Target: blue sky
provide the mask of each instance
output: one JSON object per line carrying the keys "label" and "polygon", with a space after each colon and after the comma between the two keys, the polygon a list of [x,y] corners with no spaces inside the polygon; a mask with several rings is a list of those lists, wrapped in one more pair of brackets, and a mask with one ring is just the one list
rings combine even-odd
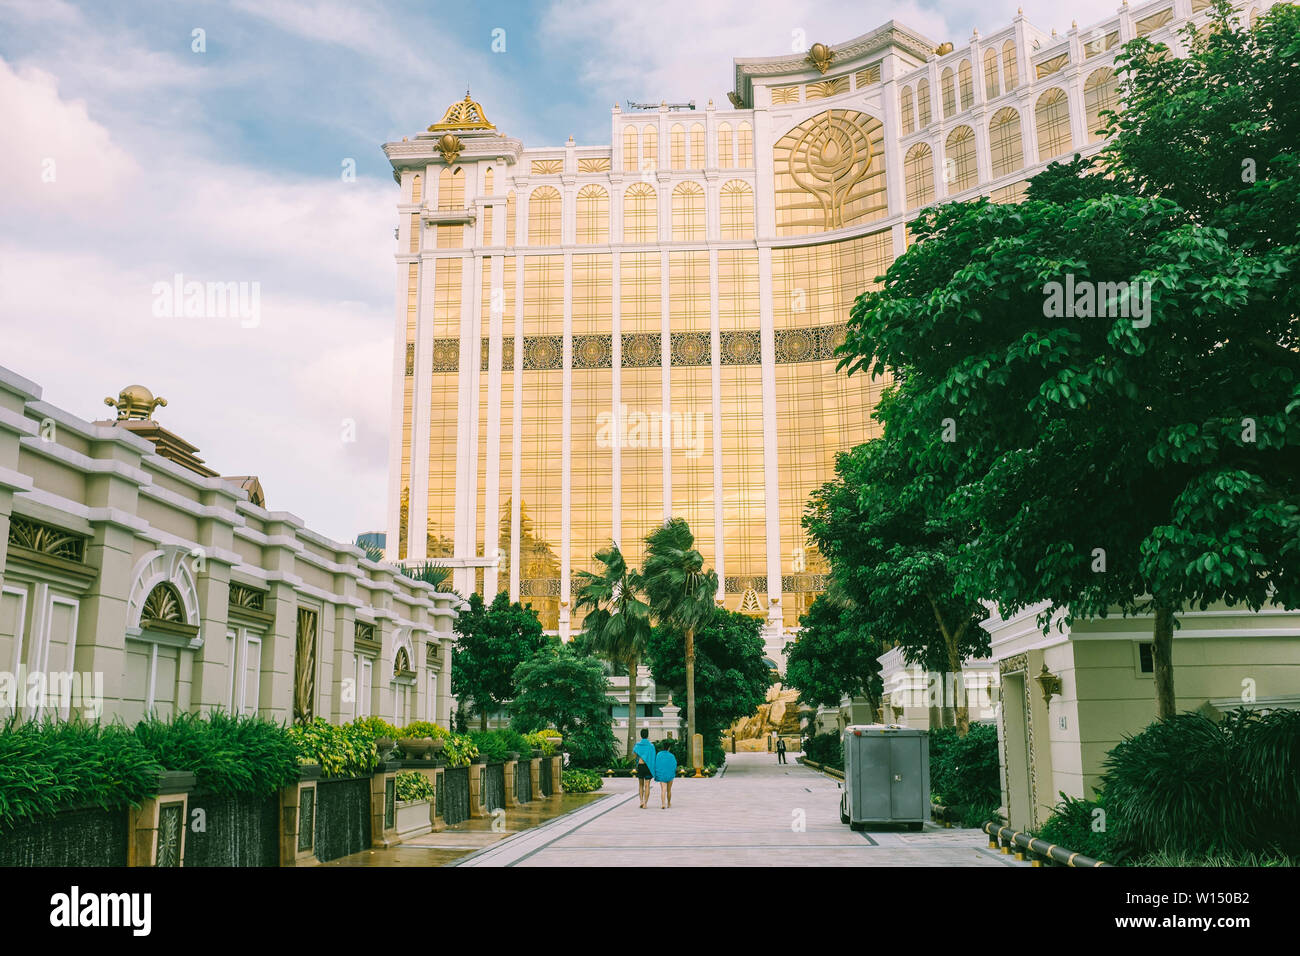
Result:
{"label": "blue sky", "polygon": [[[326,0],[233,0],[229,2],[0,0],[0,176],[7,194],[0,204],[0,364],[42,384],[46,399],[86,418],[104,415],[103,398],[137,381],[169,399],[157,418],[187,439],[223,474],[259,474],[273,509],[293,511],[318,530],[341,539],[384,526],[395,282],[392,257],[396,191],[379,144],[424,129],[469,87],[498,128],[532,146],[609,143],[609,107],[627,99],[726,103],[735,57],[790,53],[794,33],[834,45],[897,18],[940,42],[998,30],[1014,17],[1018,0],[844,4],[819,0],[675,0],[629,3],[612,0],[553,0],[543,3],[398,2]],[[258,282],[262,312],[256,328],[221,319],[158,318],[152,288],[178,273],[198,281]],[[1042,29],[1086,25],[1113,13],[1119,3],[1084,0],[1069,5],[1029,0],[1024,11]],[[344,182],[340,164],[355,160],[356,181]],[[205,52],[192,51],[194,29],[205,31]],[[504,30],[505,51],[493,52],[493,30]]]}

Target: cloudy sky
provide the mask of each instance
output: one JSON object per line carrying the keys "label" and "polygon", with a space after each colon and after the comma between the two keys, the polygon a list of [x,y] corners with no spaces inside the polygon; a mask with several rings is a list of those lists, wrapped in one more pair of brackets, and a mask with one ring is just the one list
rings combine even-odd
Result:
{"label": "cloudy sky", "polygon": [[[841,0],[558,0],[530,3],[303,0],[233,0],[229,2],[0,0],[0,364],[43,385],[45,399],[84,417],[103,417],[103,398],[137,382],[169,400],[158,420],[191,442],[221,474],[259,474],[272,509],[294,511],[313,528],[342,540],[383,526],[390,396],[396,188],[379,145],[423,129],[469,88],[499,129],[532,145],[609,143],[609,109],[616,100],[726,102],[734,57],[788,54],[794,34],[837,44],[897,18],[938,41],[964,42],[973,26],[988,34],[1011,20],[1018,5],[1043,30],[1090,23],[1114,13],[1116,0],[943,0],[846,4]],[[260,283],[259,321],[156,315],[154,285],[179,275],[196,281]],[[492,51],[497,30],[504,31],[504,52]],[[350,182],[341,174],[349,160],[357,172]]]}

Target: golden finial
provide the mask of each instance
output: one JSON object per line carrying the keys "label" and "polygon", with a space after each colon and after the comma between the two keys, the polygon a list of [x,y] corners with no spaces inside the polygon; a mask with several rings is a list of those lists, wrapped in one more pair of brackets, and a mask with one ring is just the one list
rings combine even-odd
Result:
{"label": "golden finial", "polygon": [[835,55],[834,51],[827,45],[819,42],[813,44],[806,59],[822,74],[826,73]]}
{"label": "golden finial", "polygon": [[155,398],[151,390],[139,385],[131,385],[121,391],[116,399],[104,398],[104,404],[116,407],[118,411],[117,420],[151,420],[155,408],[169,404],[162,398]]}
{"label": "golden finial", "polygon": [[445,133],[435,145],[448,165],[454,164],[464,146],[459,137],[451,133]]}
{"label": "golden finial", "polygon": [[449,106],[440,122],[429,126],[428,131],[433,132],[445,130],[492,130],[496,127],[487,120],[480,104],[472,100],[468,90],[464,99]]}

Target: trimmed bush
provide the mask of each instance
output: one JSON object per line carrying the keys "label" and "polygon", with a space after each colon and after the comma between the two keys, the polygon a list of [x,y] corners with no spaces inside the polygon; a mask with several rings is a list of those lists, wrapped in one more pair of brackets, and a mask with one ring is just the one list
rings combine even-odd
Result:
{"label": "trimmed bush", "polygon": [[821,765],[843,771],[844,767],[844,756],[841,736],[837,733],[825,733],[815,735],[807,739],[804,743],[803,753],[805,758]]}
{"label": "trimmed bush", "polygon": [[354,725],[335,726],[319,716],[308,723],[294,725],[288,728],[288,733],[296,748],[301,763],[318,763],[326,777],[351,777],[372,775],[378,766],[379,758],[374,736],[362,728]]}
{"label": "trimmed bush", "polygon": [[1136,736],[1126,738],[1108,753],[1101,785],[1102,800],[1109,812],[1113,841],[1120,852],[1136,858],[1162,853],[1191,857],[1252,853],[1295,858],[1300,855],[1300,809],[1300,714],[1280,710],[1264,715],[1245,709],[1228,714],[1218,723],[1199,713],[1186,713],[1155,722]]}
{"label": "trimmed bush", "polygon": [[601,789],[603,783],[599,774],[593,771],[580,769],[567,769],[562,772],[562,784],[565,792],[574,793],[586,793]]}
{"label": "trimmed bush", "polygon": [[281,725],[258,717],[226,714],[219,712],[205,716],[189,713],[178,714],[168,722],[149,717],[135,726],[133,733],[151,755],[167,770],[193,772],[196,776],[196,789],[218,795],[247,794],[257,796],[266,795],[297,779],[298,758],[294,743]]}
{"label": "trimmed bush", "polygon": [[485,756],[491,761],[506,761],[512,752],[531,756],[532,745],[522,733],[509,729],[473,732],[469,735],[479,754]]}
{"label": "trimmed bush", "polygon": [[966,737],[959,737],[955,728],[936,728],[929,731],[930,784],[932,793],[940,804],[950,807],[996,808],[1000,802],[999,763],[997,749],[997,731],[993,724],[971,724]]}
{"label": "trimmed bush", "polygon": [[164,768],[133,733],[121,725],[23,721],[11,716],[0,728],[0,829],[7,829],[54,815],[58,811],[76,806],[95,806],[105,810],[134,805],[157,792],[158,775]]}
{"label": "trimmed bush", "polygon": [[1105,809],[1100,802],[1075,798],[1060,792],[1061,802],[1057,804],[1049,818],[1034,834],[1047,842],[1109,863],[1116,860],[1116,852],[1110,832]]}
{"label": "trimmed bush", "polygon": [[436,794],[436,788],[432,781],[424,774],[417,771],[398,771],[395,777],[396,799],[403,802],[422,800],[434,801]]}

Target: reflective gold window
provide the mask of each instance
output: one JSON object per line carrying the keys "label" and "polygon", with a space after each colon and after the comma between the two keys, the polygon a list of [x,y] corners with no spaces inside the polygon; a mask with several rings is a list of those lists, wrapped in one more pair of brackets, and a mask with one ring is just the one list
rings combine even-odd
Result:
{"label": "reflective gold window", "polygon": [[1038,141],[1038,161],[1047,161],[1068,152],[1072,145],[1068,100],[1065,91],[1059,88],[1054,88],[1044,93],[1038,98],[1035,109],[1035,117]]}
{"label": "reflective gold window", "polygon": [[426,554],[430,557],[451,556],[454,551],[455,517],[455,486],[459,408],[457,371],[461,323],[463,259],[458,258],[435,259],[432,316],[434,347],[434,371],[431,375],[426,545]]}
{"label": "reflective gold window", "polygon": [[759,323],[758,300],[758,263],[756,249],[724,249],[718,251],[718,298],[719,328],[723,331],[750,329],[757,330]]}
{"label": "reflective gold window", "polygon": [[706,157],[706,141],[704,124],[696,123],[691,127],[690,136],[690,153],[689,168],[702,170],[707,166]]}
{"label": "reflective gold window", "polygon": [[512,190],[507,193],[506,210],[506,246],[514,246],[516,243],[516,218],[517,216],[515,192]]}
{"label": "reflective gold window", "polygon": [[918,143],[909,149],[905,157],[904,165],[906,200],[906,206],[908,210],[920,208],[933,202],[935,198],[933,159],[931,147],[925,143]]}
{"label": "reflective gold window", "polygon": [[674,331],[708,331],[711,325],[709,257],[706,250],[681,252],[670,252],[669,261],[670,328]]}
{"label": "reflective gold window", "polygon": [[963,111],[972,108],[974,101],[974,89],[972,67],[969,60],[962,60],[958,68],[958,84],[960,107]]}
{"label": "reflective gold window", "polygon": [[561,199],[559,191],[550,186],[541,186],[534,189],[529,197],[528,216],[528,242],[530,246],[540,246],[557,245],[561,244]]}
{"label": "reflective gold window", "polygon": [[941,79],[942,98],[944,117],[949,118],[956,114],[957,108],[956,92],[952,67],[944,68]]}
{"label": "reflective gold window", "polygon": [[657,195],[653,187],[646,183],[631,183],[624,192],[624,242],[654,242],[657,238]]}
{"label": "reflective gold window", "polygon": [[610,427],[615,415],[612,400],[613,373],[610,360],[610,331],[612,327],[612,260],[609,254],[573,255],[572,292],[573,370],[571,374],[572,399],[570,536],[572,569],[594,571],[592,555],[609,544],[613,531],[611,520],[615,492],[611,483],[614,434]]}
{"label": "reflective gold window", "polygon": [[656,127],[651,125],[644,125],[642,129],[641,139],[642,143],[642,159],[641,168],[642,172],[653,172],[659,168],[658,143],[657,135],[658,131]]}
{"label": "reflective gold window", "polygon": [[597,244],[609,242],[609,193],[602,187],[591,182],[579,190],[576,199],[576,242],[580,244]]}
{"label": "reflective gold window", "polygon": [[422,201],[422,180],[420,174],[415,174],[412,180],[412,191],[411,202],[414,204],[420,204]]}
{"label": "reflective gold window", "polygon": [[[658,335],[662,334],[661,256],[660,252],[624,253],[620,258],[620,317],[622,341],[621,396],[625,425],[622,437],[622,480],[621,499],[622,547],[629,560],[639,563],[644,553],[644,536],[663,520],[663,447],[659,439],[663,408],[662,368]],[[641,339],[635,349],[630,336],[655,336],[654,340]]]}
{"label": "reflective gold window", "polygon": [[729,124],[723,123],[718,126],[717,135],[718,168],[728,169],[734,167],[732,130]]}
{"label": "reflective gold window", "polygon": [[932,103],[928,79],[923,78],[918,81],[916,90],[917,102],[917,116],[918,128],[924,129],[930,124],[932,117]]}
{"label": "reflective gold window", "polygon": [[902,134],[907,135],[915,131],[915,117],[912,91],[910,87],[903,87],[900,98]]}
{"label": "reflective gold window", "polygon": [[438,209],[443,210],[461,209],[465,207],[465,177],[462,169],[458,167],[453,171],[450,167],[445,167],[440,171],[439,180]]}
{"label": "reflective gold window", "polygon": [[686,181],[675,186],[672,197],[672,241],[703,241],[705,237],[705,197],[703,187],[694,182]]}
{"label": "reflective gold window", "polygon": [[1111,118],[1102,116],[1103,111],[1118,109],[1118,93],[1117,82],[1114,70],[1109,67],[1102,67],[1089,75],[1084,85],[1084,99],[1087,128],[1090,142],[1095,142],[1104,138],[1102,132]]}
{"label": "reflective gold window", "polygon": [[997,53],[995,49],[988,49],[984,54],[983,69],[986,88],[986,99],[993,99],[1000,95],[999,82],[999,74]]}
{"label": "reflective gold window", "polygon": [[686,165],[686,145],[684,128],[679,124],[674,124],[670,131],[670,168],[674,170],[684,170]]}
{"label": "reflective gold window", "polygon": [[978,174],[974,134],[969,126],[959,126],[950,133],[945,144],[945,156],[947,163],[945,176],[948,180],[948,191],[950,195],[962,192],[975,186],[978,181]]}
{"label": "reflective gold window", "polygon": [[989,129],[989,140],[991,171],[993,177],[1001,177],[1024,167],[1022,141],[1019,113],[1013,108],[1005,108],[996,112],[990,122]]}
{"label": "reflective gold window", "polygon": [[639,146],[637,128],[629,125],[624,128],[623,168],[625,172],[631,173],[639,170]]}
{"label": "reflective gold window", "polygon": [[753,192],[748,183],[740,180],[732,180],[723,184],[720,191],[720,238],[725,239],[754,239],[754,219]]}
{"label": "reflective gold window", "polygon": [[1004,87],[1006,92],[1010,92],[1016,89],[1019,83],[1017,53],[1014,40],[1007,40],[1003,45],[1002,52]]}
{"label": "reflective gold window", "polygon": [[854,110],[830,109],[810,118],[781,137],[774,146],[776,229],[778,235],[802,235],[825,231],[881,218],[887,213],[882,125],[878,119]]}
{"label": "reflective gold window", "polygon": [[737,135],[737,142],[738,164],[739,168],[752,168],[754,164],[753,159],[753,146],[752,125],[747,121],[742,121],[738,124]]}
{"label": "reflective gold window", "polygon": [[483,191],[484,195],[489,196],[494,194],[494,169],[490,166],[485,169],[484,178]]}
{"label": "reflective gold window", "polygon": [[436,248],[442,249],[461,248],[463,244],[464,224],[458,223],[454,224],[438,224],[436,228]]}

